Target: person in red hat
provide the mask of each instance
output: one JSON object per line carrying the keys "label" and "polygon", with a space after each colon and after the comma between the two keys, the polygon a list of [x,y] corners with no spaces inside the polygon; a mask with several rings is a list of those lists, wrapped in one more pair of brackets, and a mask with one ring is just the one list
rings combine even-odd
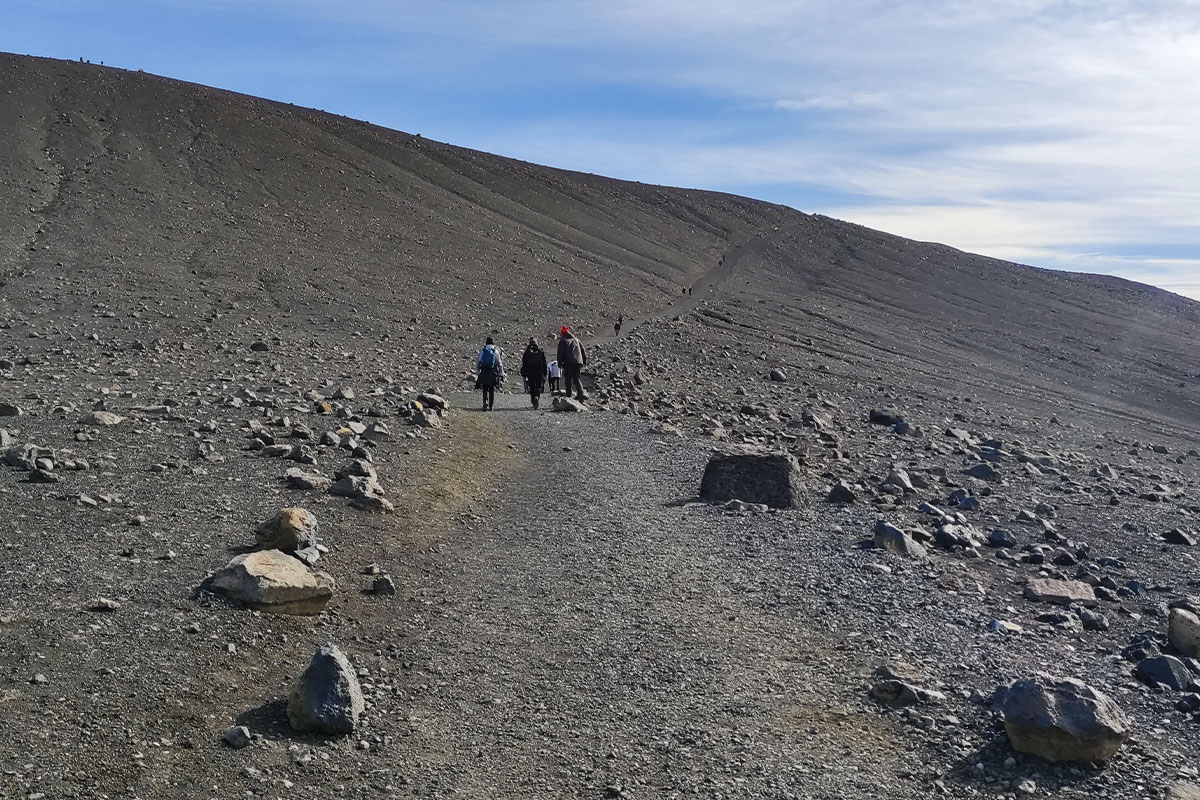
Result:
{"label": "person in red hat", "polygon": [[587,396],[584,392],[580,378],[582,369],[587,363],[586,353],[580,340],[573,335],[568,326],[563,325],[561,329],[557,352],[557,361],[563,373],[565,394],[569,396],[575,390],[577,400],[582,401],[586,400]]}

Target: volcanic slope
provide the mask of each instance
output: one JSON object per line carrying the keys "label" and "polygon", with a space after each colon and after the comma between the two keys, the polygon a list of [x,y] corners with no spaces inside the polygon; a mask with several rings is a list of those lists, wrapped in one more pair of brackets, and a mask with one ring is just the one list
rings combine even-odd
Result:
{"label": "volcanic slope", "polygon": [[[1200,375],[1197,304],[1122,280],[1025,268],[729,195],[639,185],[524,164],[333,116],[136,73],[6,55],[0,61],[0,399],[9,465],[1,472],[0,694],[3,789],[15,796],[225,796],[248,789],[292,796],[872,796],[989,796],[1030,787],[1072,797],[1161,795],[1170,780],[1194,775],[1200,744],[1190,699],[1135,677],[1136,659],[1164,650],[1168,604],[1194,599],[1200,476],[1194,385]],[[1130,713],[1133,739],[1105,771],[1052,766],[1013,752],[985,699],[1001,684],[1045,667],[1087,679]],[[510,353],[567,321],[592,334],[589,414],[532,413],[515,393],[503,394],[496,414],[456,410],[476,398],[455,395],[447,429],[411,426],[418,389],[463,386],[482,335],[494,331]],[[254,526],[286,504],[310,508],[330,549],[318,564],[338,581],[332,605],[316,619],[273,617],[228,604],[197,586],[253,538]],[[355,660],[371,703],[358,736],[330,740],[290,731],[280,703],[314,647],[332,639]],[[787,450],[797,459],[805,495],[793,511],[691,503],[711,441]],[[299,490],[279,479],[294,455],[325,480],[350,467],[348,441],[361,443],[398,513],[367,514],[328,492]],[[945,703],[895,712],[866,695],[872,669],[891,658],[911,661]],[[1025,588],[1045,576],[1094,585],[1097,610],[1049,607]],[[877,518],[901,527],[930,550],[925,561],[866,546]],[[367,568],[396,578],[394,599],[363,592]],[[252,748],[234,751],[220,737],[235,722],[251,728]],[[909,427],[870,424],[872,407],[890,407]],[[392,432],[364,445],[353,433],[383,419]],[[88,413],[96,404],[124,419],[102,427]],[[606,337],[618,313],[629,321],[620,337]],[[836,482],[855,502],[825,501]]]}

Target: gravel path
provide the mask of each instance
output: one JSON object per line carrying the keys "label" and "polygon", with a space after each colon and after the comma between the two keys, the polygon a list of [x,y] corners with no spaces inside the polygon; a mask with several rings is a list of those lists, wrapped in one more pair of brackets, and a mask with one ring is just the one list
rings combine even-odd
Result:
{"label": "gravel path", "polygon": [[893,728],[853,713],[862,696],[861,679],[820,668],[833,646],[826,633],[805,626],[800,615],[785,619],[747,602],[735,563],[736,540],[724,540],[719,510],[683,503],[694,493],[706,453],[684,439],[656,437],[644,426],[611,415],[532,412],[520,395],[504,394],[491,414],[460,412],[486,418],[485,431],[511,439],[523,462],[484,506],[444,539],[444,558],[420,595],[431,609],[416,652],[429,690],[417,694],[407,712],[417,720],[409,763],[426,765],[430,786],[472,797],[654,796],[699,793],[703,796],[841,797],[867,794],[879,775],[866,777],[895,747]]}

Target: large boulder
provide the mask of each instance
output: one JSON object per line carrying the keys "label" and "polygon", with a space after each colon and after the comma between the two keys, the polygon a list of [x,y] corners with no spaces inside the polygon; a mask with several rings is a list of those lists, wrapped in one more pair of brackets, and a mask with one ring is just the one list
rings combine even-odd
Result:
{"label": "large boulder", "polygon": [[211,581],[212,589],[263,611],[280,614],[318,614],[325,608],[331,598],[335,584],[333,578],[326,573],[313,571],[299,560],[279,550],[266,550],[239,555],[214,574]]}
{"label": "large boulder", "polygon": [[348,734],[354,730],[365,706],[361,688],[354,669],[339,648],[332,644],[327,644],[318,649],[290,692],[287,704],[287,715],[292,728],[301,731],[314,731],[329,734]]}
{"label": "large boulder", "polygon": [[1055,677],[1039,673],[1031,677],[1015,681],[1004,694],[1001,706],[1007,735],[1015,750],[1053,761],[1103,763],[1112,758],[1129,736],[1128,720],[1120,708],[1106,695],[1076,679]]}
{"label": "large boulder", "polygon": [[700,486],[700,497],[706,500],[722,502],[735,499],[751,503],[759,503],[778,508],[796,507],[800,499],[802,474],[794,457],[784,453],[719,452],[713,454],[705,469]]}
{"label": "large boulder", "polygon": [[1182,608],[1175,608],[1170,611],[1168,630],[1168,637],[1171,645],[1184,655],[1193,658],[1200,658],[1200,617],[1190,610]]}
{"label": "large boulder", "polygon": [[315,515],[303,508],[285,508],[271,518],[261,523],[255,530],[256,548],[260,550],[279,550],[287,552],[293,552],[316,544],[318,525]]}
{"label": "large boulder", "polygon": [[1025,590],[1025,597],[1031,600],[1068,606],[1073,604],[1091,608],[1099,605],[1092,586],[1081,581],[1068,581],[1044,578],[1033,578],[1028,581]]}

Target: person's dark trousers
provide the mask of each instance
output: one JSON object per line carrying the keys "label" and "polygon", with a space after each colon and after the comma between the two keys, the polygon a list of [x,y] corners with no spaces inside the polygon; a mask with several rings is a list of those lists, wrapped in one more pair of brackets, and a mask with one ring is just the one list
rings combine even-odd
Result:
{"label": "person's dark trousers", "polygon": [[483,402],[484,410],[488,410],[494,407],[495,387],[485,386],[483,389]]}
{"label": "person's dark trousers", "polygon": [[559,378],[549,378],[550,390],[552,394],[557,394],[559,391]]}
{"label": "person's dark trousers", "polygon": [[568,397],[574,390],[577,399],[582,401],[584,398],[584,392],[580,377],[581,375],[582,365],[574,364],[566,365],[565,372],[565,393]]}

